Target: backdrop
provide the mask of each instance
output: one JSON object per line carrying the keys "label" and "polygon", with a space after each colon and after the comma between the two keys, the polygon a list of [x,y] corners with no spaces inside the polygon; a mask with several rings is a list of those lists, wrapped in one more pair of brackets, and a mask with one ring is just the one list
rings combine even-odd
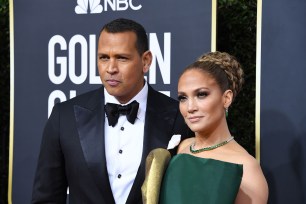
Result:
{"label": "backdrop", "polygon": [[260,125],[261,133],[261,164],[268,181],[270,190],[269,204],[285,204],[289,203],[300,204],[306,203],[306,165],[306,108],[305,110],[306,98],[305,90],[306,84],[306,43],[305,39],[306,33],[306,1],[302,0],[295,0],[291,1],[281,0],[271,0],[262,2],[262,11],[261,76],[261,110],[260,115],[261,121]]}
{"label": "backdrop", "polygon": [[196,0],[190,1],[162,0],[149,1],[133,0],[87,0],[67,1],[55,0],[51,1],[31,0],[13,0],[13,27],[12,54],[13,60],[11,66],[14,93],[12,119],[13,117],[14,129],[10,136],[11,150],[10,156],[9,199],[11,204],[10,195],[15,204],[30,202],[34,175],[37,161],[43,128],[54,103],[66,100],[84,92],[102,86],[96,68],[96,47],[99,31],[103,25],[113,19],[121,17],[133,19],[143,24],[146,29],[149,38],[150,48],[154,55],[153,63],[147,76],[148,82],[156,89],[176,98],[176,88],[178,77],[182,69],[193,61],[200,55],[211,50],[211,45],[215,44],[211,39],[215,39],[212,29],[216,13],[212,10],[215,0],[210,1]]}

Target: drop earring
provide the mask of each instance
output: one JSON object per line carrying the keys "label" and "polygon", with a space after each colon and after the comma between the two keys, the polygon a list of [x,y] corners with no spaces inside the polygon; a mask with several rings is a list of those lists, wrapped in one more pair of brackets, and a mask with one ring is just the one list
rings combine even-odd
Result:
{"label": "drop earring", "polygon": [[225,115],[227,119],[228,116],[228,108],[225,108]]}

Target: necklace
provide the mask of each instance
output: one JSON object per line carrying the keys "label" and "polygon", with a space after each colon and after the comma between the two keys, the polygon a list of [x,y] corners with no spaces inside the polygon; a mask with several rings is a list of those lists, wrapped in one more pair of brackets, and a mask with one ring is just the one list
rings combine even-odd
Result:
{"label": "necklace", "polygon": [[215,149],[224,145],[228,143],[235,138],[232,135],[230,138],[218,144],[202,148],[196,150],[194,149],[195,143],[194,143],[190,145],[190,152],[194,154],[199,153],[205,151],[207,151]]}

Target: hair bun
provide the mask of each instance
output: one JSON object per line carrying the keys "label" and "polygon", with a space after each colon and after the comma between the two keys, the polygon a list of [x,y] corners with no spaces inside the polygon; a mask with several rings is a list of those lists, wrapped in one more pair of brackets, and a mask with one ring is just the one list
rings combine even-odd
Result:
{"label": "hair bun", "polygon": [[216,65],[222,69],[226,74],[229,84],[229,89],[233,90],[234,98],[235,98],[240,91],[244,82],[244,73],[242,67],[235,57],[225,52],[221,52],[217,51],[215,52],[210,52],[205,54],[198,58],[198,62],[210,62]]}

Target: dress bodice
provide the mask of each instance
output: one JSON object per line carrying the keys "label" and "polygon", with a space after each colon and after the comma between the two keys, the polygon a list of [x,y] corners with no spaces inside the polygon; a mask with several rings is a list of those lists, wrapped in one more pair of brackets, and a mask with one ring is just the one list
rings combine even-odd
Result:
{"label": "dress bodice", "polygon": [[213,159],[209,159],[197,157],[187,154],[178,154],[171,159],[163,179],[160,195],[160,204],[201,204],[230,204],[234,203],[236,197],[240,186],[243,172],[243,168],[241,164],[236,164]]}

